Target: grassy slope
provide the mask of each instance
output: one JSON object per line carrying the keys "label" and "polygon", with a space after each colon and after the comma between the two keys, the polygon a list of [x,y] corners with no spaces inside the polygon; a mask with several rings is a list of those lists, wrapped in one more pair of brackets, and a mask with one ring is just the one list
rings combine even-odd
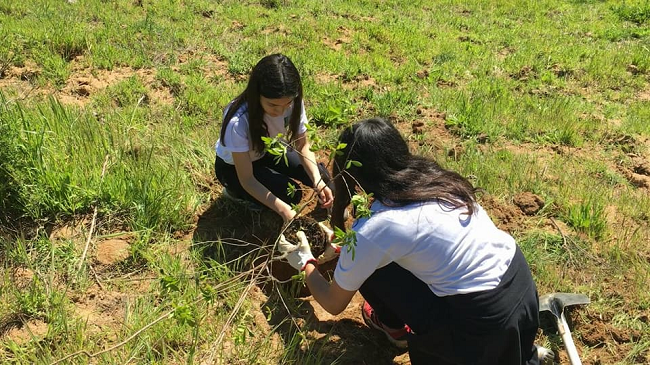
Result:
{"label": "grassy slope", "polygon": [[[49,326],[42,342],[4,342],[0,356],[15,362],[49,362],[80,349],[94,352],[124,338],[169,310],[177,310],[176,326],[158,325],[135,340],[100,357],[105,363],[122,362],[132,357],[141,361],[180,362],[211,347],[218,340],[223,316],[213,301],[234,303],[239,289],[223,289],[216,284],[233,274],[220,265],[207,267],[201,257],[168,255],[166,248],[195,226],[194,217],[212,202],[212,150],[222,106],[244,86],[248,70],[263,55],[274,52],[288,53],[303,73],[309,117],[319,126],[326,145],[345,124],[367,116],[390,116],[403,125],[422,119],[430,129],[423,135],[410,136],[422,152],[469,176],[506,206],[521,192],[533,192],[545,202],[544,210],[525,220],[515,232],[534,270],[541,292],[564,291],[588,293],[593,303],[579,320],[589,323],[603,317],[602,326],[611,332],[632,333],[630,341],[603,339],[605,352],[621,363],[635,363],[648,358],[648,273],[650,188],[643,178],[650,154],[650,98],[649,3],[642,1],[497,1],[469,2],[279,1],[244,2],[178,1],[55,1],[19,2],[0,0],[0,74],[13,79],[15,67],[22,69],[23,84],[4,84],[0,108],[0,172],[3,213],[23,220],[9,222],[0,249],[3,262],[0,316],[39,319]],[[75,299],[95,289],[93,273],[82,259],[84,241],[52,240],[43,230],[85,219],[85,234],[96,208],[99,238],[118,231],[132,231],[129,261],[119,267],[119,274],[129,274],[137,266],[156,279],[140,296],[130,299],[115,333],[95,333],[74,315]],[[71,81],[81,72],[90,79],[106,72],[129,74],[92,95],[82,106],[66,105],[44,96],[75,93]],[[247,338],[251,317],[238,315],[235,330],[226,334],[236,356],[262,362],[266,353],[250,351],[251,340],[270,353],[273,346],[262,334]],[[444,113],[445,135],[435,135],[436,120],[425,117],[431,112]],[[130,283],[111,280],[108,290],[120,295],[133,290]],[[33,272],[23,287],[14,284],[17,269]],[[603,347],[591,342],[580,351],[598,356]],[[170,94],[172,102],[160,102],[153,96],[158,89]],[[213,304],[196,299],[207,291]],[[459,156],[447,153],[457,147],[463,151]],[[17,227],[43,227],[39,231]]]}

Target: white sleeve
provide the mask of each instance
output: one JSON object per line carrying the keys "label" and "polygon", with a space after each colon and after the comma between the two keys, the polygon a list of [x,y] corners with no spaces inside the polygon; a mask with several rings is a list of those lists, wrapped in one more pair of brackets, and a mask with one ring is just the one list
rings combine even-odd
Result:
{"label": "white sleeve", "polygon": [[299,126],[298,130],[298,134],[302,134],[306,132],[307,130],[306,123],[307,125],[308,121],[304,105],[304,101],[301,104],[301,113]]}
{"label": "white sleeve", "polygon": [[243,115],[234,117],[229,121],[225,131],[224,142],[225,148],[231,152],[246,152],[250,150],[248,131],[248,123],[247,114],[241,114]]}
{"label": "white sleeve", "polygon": [[354,249],[354,260],[352,257],[352,250],[348,251],[347,247],[343,247],[334,274],[334,279],[339,286],[344,289],[350,291],[355,291],[359,289],[368,277],[369,277],[378,269],[385,266],[393,261],[386,252],[383,251],[376,243],[369,240],[363,235],[357,232],[357,243]]}

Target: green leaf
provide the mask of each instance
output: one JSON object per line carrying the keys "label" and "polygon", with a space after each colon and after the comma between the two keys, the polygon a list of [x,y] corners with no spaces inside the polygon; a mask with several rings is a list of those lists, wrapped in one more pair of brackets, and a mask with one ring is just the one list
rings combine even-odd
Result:
{"label": "green leaf", "polygon": [[297,188],[296,185],[295,185],[290,182],[288,184],[287,190],[287,194],[291,197],[293,198],[294,197],[296,192],[297,192]]}

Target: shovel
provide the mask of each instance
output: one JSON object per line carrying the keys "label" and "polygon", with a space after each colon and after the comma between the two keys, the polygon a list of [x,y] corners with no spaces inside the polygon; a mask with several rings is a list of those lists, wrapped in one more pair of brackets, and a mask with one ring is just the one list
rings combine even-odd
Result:
{"label": "shovel", "polygon": [[539,308],[540,312],[545,311],[550,311],[555,318],[558,329],[566,348],[571,365],[582,365],[581,361],[571,335],[564,313],[564,309],[569,306],[589,304],[590,300],[586,295],[570,293],[554,293],[550,294],[544,295],[539,298]]}

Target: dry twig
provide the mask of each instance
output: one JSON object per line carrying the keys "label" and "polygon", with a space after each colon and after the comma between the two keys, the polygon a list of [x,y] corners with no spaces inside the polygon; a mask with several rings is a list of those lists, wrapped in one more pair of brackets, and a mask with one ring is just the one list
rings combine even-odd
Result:
{"label": "dry twig", "polygon": [[73,357],[83,354],[90,358],[93,358],[105,353],[112,351],[124,345],[145,331],[159,322],[169,317],[173,314],[175,310],[173,309],[168,311],[162,315],[152,322],[143,327],[122,341],[110,347],[92,354],[85,350],[81,350],[74,353],[68,355],[50,364],[51,365],[55,365],[63,362]]}
{"label": "dry twig", "polygon": [[[95,228],[98,211],[98,207],[99,206],[95,205],[90,229],[88,234],[83,252],[78,265],[77,272],[81,270],[85,260],[93,234]],[[101,179],[100,184],[102,180],[103,181],[108,163],[109,159],[109,155],[107,154],[103,165],[101,175]]]}

